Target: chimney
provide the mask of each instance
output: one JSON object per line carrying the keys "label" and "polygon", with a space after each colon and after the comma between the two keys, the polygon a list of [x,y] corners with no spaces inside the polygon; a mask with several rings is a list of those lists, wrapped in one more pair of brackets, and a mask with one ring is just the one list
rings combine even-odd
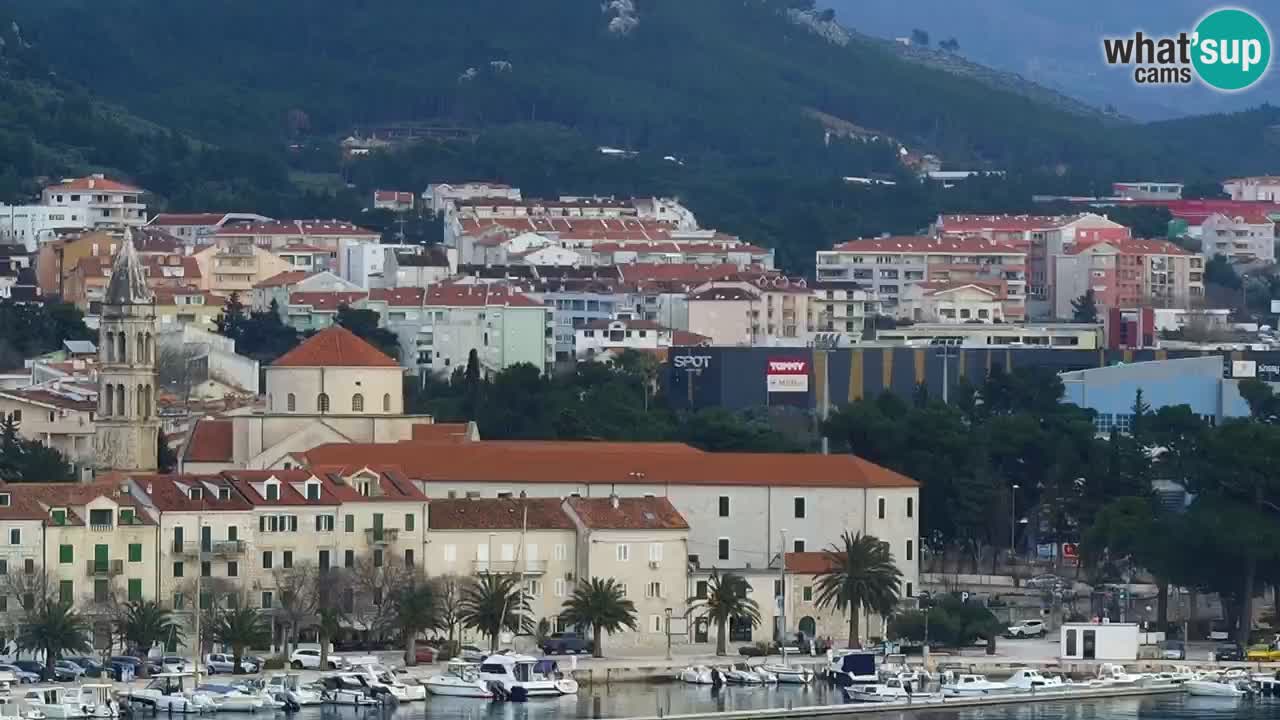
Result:
{"label": "chimney", "polygon": [[610,504],[614,510],[619,508],[620,504],[620,500],[619,496],[615,493],[611,493],[609,497]]}

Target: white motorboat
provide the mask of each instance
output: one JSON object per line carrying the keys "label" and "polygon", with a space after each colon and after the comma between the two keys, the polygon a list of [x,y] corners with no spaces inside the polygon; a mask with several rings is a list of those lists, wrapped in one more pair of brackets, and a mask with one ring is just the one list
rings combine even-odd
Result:
{"label": "white motorboat", "polygon": [[20,704],[18,699],[12,696],[4,696],[0,698],[0,720],[45,720],[47,716],[46,717],[42,711],[28,707],[24,709]]}
{"label": "white motorboat", "polygon": [[206,683],[198,686],[195,691],[208,695],[213,702],[215,711],[222,712],[256,712],[262,710],[266,707],[264,698],[256,694],[251,694],[231,685]]}
{"label": "white motorboat", "polygon": [[1049,676],[1034,668],[1024,667],[1017,670],[1005,683],[1014,689],[1026,691],[1060,688],[1066,687],[1063,678],[1056,676]]}
{"label": "white motorboat", "polygon": [[275,673],[268,677],[264,688],[276,699],[287,703],[291,703],[299,707],[318,705],[323,702],[320,691],[311,686],[302,684],[301,677],[298,673]]}
{"label": "white motorboat", "polygon": [[686,667],[677,674],[677,679],[685,683],[710,685],[714,683],[714,675],[718,672],[707,666],[703,665]]}
{"label": "white motorboat", "polygon": [[828,651],[829,656],[828,675],[837,685],[844,686],[859,684],[872,684],[878,682],[879,678],[876,672],[875,655],[872,651],[854,650]]}
{"label": "white motorboat", "polygon": [[399,681],[394,675],[389,668],[376,662],[362,662],[351,665],[347,671],[363,675],[371,687],[384,689],[392,694],[398,702],[406,702],[418,700],[425,700],[427,692],[425,687],[416,684],[410,685]]}
{"label": "white motorboat", "polygon": [[1089,681],[1089,685],[1093,687],[1133,686],[1144,684],[1145,676],[1130,674],[1121,664],[1103,663],[1098,670],[1097,677]]}
{"label": "white motorboat", "polygon": [[212,699],[207,694],[190,690],[195,683],[195,673],[159,673],[153,675],[147,686],[141,689],[132,689],[121,692],[118,696],[133,703],[149,706],[159,711],[174,713],[188,713],[209,712],[216,709]]}
{"label": "white motorboat", "polygon": [[944,682],[940,688],[945,696],[958,697],[973,697],[997,694],[1006,694],[1012,692],[1015,688],[1007,683],[990,681],[985,675],[977,674],[960,674],[951,679],[951,682]]}
{"label": "white motorboat", "polygon": [[913,700],[917,696],[913,688],[909,688],[901,681],[896,678],[892,678],[882,683],[860,684],[844,687],[843,691],[850,700],[856,702],[873,702],[877,703],[892,702],[905,702]]}
{"label": "white motorboat", "polygon": [[1238,698],[1250,697],[1253,693],[1252,688],[1246,681],[1235,681],[1212,677],[1200,678],[1183,682],[1183,686],[1191,696]]}
{"label": "white motorboat", "polygon": [[518,701],[537,696],[556,696],[577,694],[578,684],[575,680],[560,673],[555,661],[519,654],[503,653],[487,657],[480,666],[480,679],[486,681],[496,694],[503,698]]}
{"label": "white motorboat", "polygon": [[479,665],[454,658],[447,664],[444,673],[428,677],[424,683],[427,691],[434,695],[491,699],[493,694],[487,683],[479,678]]}
{"label": "white motorboat", "polygon": [[113,686],[105,684],[86,684],[78,688],[62,687],[45,687],[30,689],[24,694],[24,700],[29,708],[40,711],[45,717],[55,720],[63,720],[73,718],[114,718],[119,716],[119,707],[112,696]]}
{"label": "white motorboat", "polygon": [[394,702],[394,698],[385,692],[377,692],[367,683],[362,675],[343,672],[327,674],[321,678],[323,703],[344,706],[368,706],[381,705],[385,702]]}
{"label": "white motorboat", "polygon": [[758,669],[773,675],[776,682],[783,684],[808,684],[813,680],[814,674],[812,670],[798,666],[790,665],[783,663],[770,663],[762,665]]}
{"label": "white motorboat", "polygon": [[739,665],[723,668],[721,671],[728,683],[738,685],[759,685],[764,684],[764,679],[745,664],[737,664]]}

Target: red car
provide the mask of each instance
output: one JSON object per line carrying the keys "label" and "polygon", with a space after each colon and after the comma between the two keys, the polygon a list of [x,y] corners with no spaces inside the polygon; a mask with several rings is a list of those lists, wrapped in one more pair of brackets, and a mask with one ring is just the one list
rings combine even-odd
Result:
{"label": "red car", "polygon": [[433,663],[437,661],[438,649],[429,645],[423,644],[418,644],[415,648],[415,663]]}

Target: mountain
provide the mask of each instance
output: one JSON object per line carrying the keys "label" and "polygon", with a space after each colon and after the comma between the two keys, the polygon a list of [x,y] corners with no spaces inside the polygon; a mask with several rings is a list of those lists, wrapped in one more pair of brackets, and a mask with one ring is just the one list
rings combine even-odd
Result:
{"label": "mountain", "polygon": [[[1245,93],[1223,94],[1198,85],[1183,87],[1137,86],[1125,70],[1107,67],[1102,60],[1101,37],[1130,34],[1140,29],[1149,34],[1170,34],[1189,29],[1213,6],[1201,0],[1166,0],[1156,9],[1146,3],[1120,3],[1107,0],[1079,0],[1069,3],[1016,0],[917,0],[907,3],[890,0],[825,0],[841,23],[860,32],[883,38],[910,37],[914,28],[928,32],[933,46],[952,37],[958,42],[961,55],[977,63],[1019,75],[1025,79],[1100,107],[1113,106],[1121,113],[1145,119],[1167,119],[1189,115],[1242,110],[1264,103],[1280,103],[1280,80],[1273,73]],[[1244,3],[1239,6],[1256,9],[1261,3]]]}

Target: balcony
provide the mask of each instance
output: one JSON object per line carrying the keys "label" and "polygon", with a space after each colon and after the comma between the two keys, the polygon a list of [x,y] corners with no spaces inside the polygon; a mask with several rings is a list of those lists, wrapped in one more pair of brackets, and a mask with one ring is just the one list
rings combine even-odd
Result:
{"label": "balcony", "polygon": [[[521,573],[520,564],[513,560],[497,560],[493,561],[483,560],[474,560],[473,565],[473,572],[477,574],[482,573],[509,574],[516,574]],[[547,568],[547,562],[542,560],[525,560],[523,564],[523,572],[528,575],[541,575],[545,573]]]}
{"label": "balcony", "polygon": [[117,575],[123,572],[123,560],[93,560],[91,559],[86,561],[86,574],[90,577],[107,577]]}
{"label": "balcony", "polygon": [[181,542],[173,542],[172,551],[174,555],[189,557],[220,556],[238,556],[244,554],[246,547],[245,542],[241,540],[224,540],[203,544],[195,541]]}
{"label": "balcony", "polygon": [[365,530],[366,539],[369,544],[376,545],[386,545],[396,542],[398,538],[399,528],[384,528],[380,529],[370,528]]}

